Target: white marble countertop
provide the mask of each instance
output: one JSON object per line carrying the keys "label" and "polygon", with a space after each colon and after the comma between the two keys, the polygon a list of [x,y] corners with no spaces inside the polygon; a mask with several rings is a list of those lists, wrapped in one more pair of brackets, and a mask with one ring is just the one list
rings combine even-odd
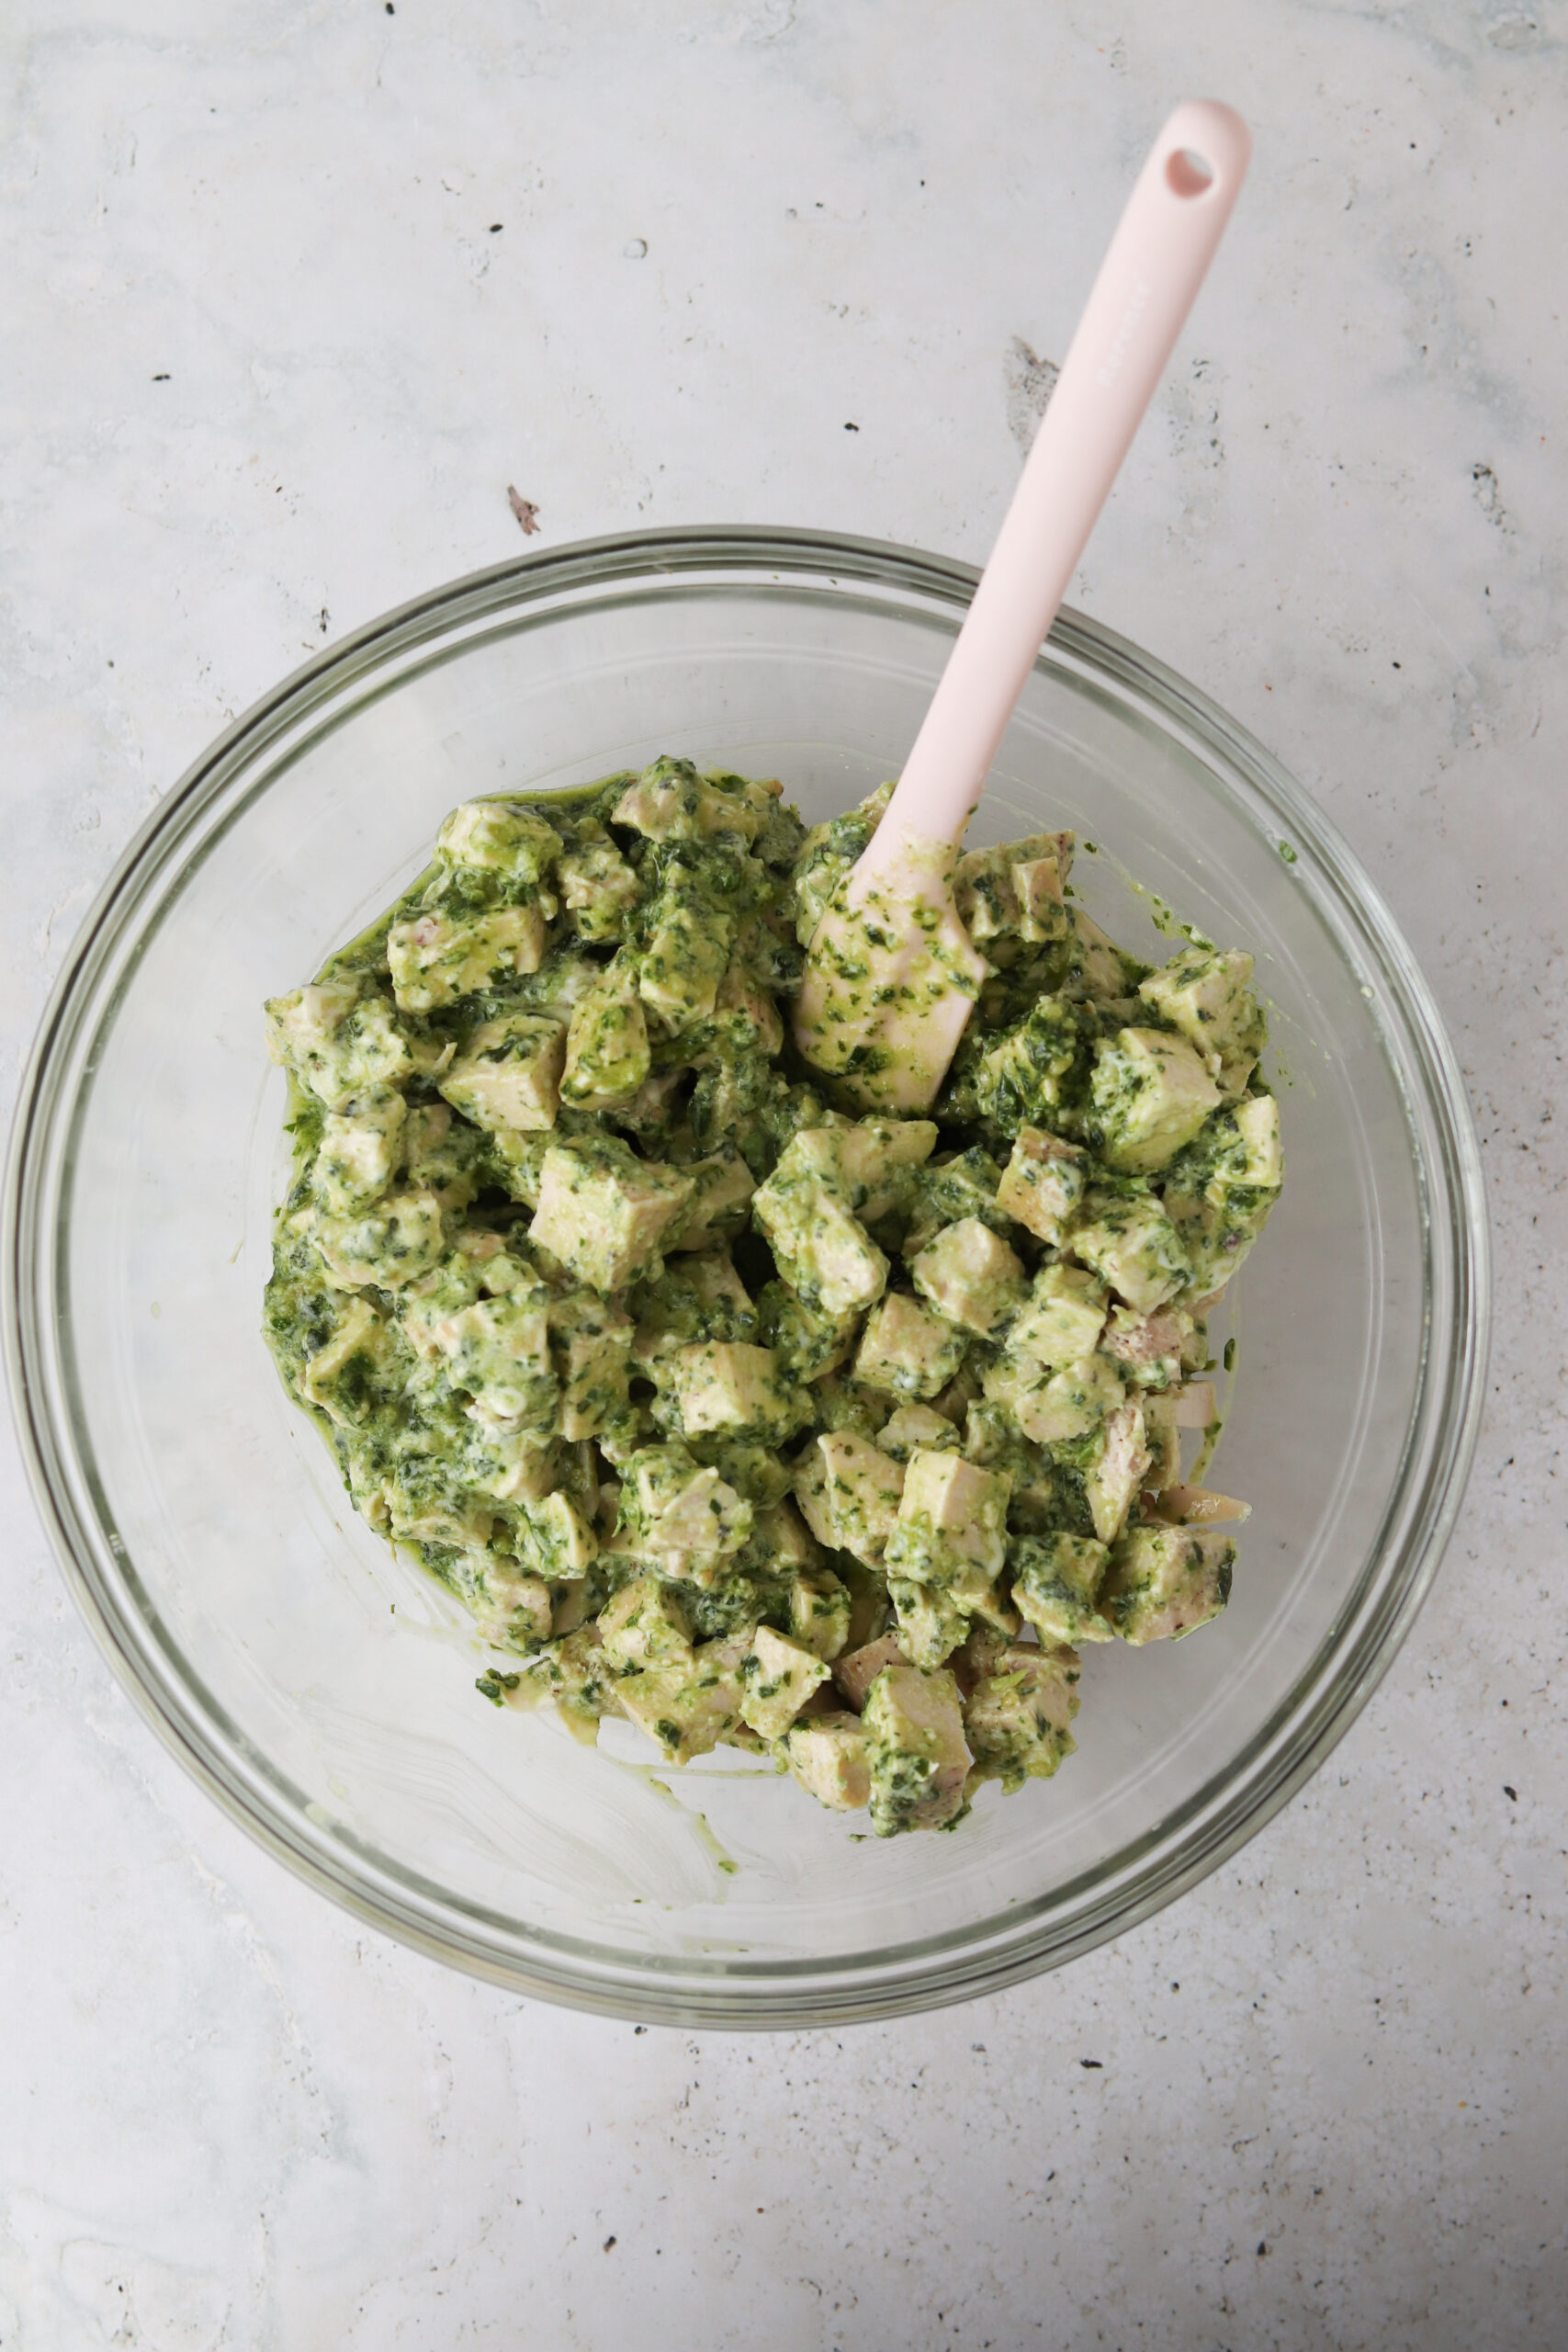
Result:
{"label": "white marble countertop", "polygon": [[1325,1770],[1244,1854],[1141,1930],[1053,1978],[919,2022],[767,2041],[643,2033],[517,2002],[362,1932],[254,1849],[183,1777],[123,1699],[63,1590],[6,1436],[0,1776],[0,2343],[19,2352],[565,2346],[880,2347],[1439,2347],[1545,2345],[1568,2297],[1562,2230],[1563,1369],[1562,749],[1565,727],[1564,202],[1568,21],[1562,0],[1428,0],[1419,8],[1217,0],[1202,11],[1051,9],[1021,0],[17,0],[0,20],[0,680],[6,707],[0,1076],[7,1094],[73,925],[137,822],[211,735],[304,654],[421,588],[518,549],[508,485],[536,507],[539,546],[641,523],[814,522],[981,558],[1014,477],[1033,359],[1058,357],[1133,165],[1174,96],[1215,88],[1256,126],[1257,165],[1226,250],[1074,594],[1224,702],[1314,788],[1385,889],[1438,991],[1468,1075],[1493,1188],[1499,1302],[1490,1408],[1468,1507],[1436,1592],[1385,1685]]}

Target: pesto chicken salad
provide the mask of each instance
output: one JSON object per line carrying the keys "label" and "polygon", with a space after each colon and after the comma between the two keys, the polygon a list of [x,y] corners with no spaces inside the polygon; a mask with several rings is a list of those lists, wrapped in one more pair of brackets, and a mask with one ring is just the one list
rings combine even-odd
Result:
{"label": "pesto chicken salad", "polygon": [[1247,954],[1195,942],[1156,969],[1122,952],[1086,915],[1072,886],[1073,836],[1049,832],[960,858],[956,903],[987,972],[931,1117],[852,1116],[793,1049],[784,1016],[821,911],[873,833],[888,794],[807,832],[777,786],[669,759],[569,795],[476,798],[446,818],[430,868],[377,925],[266,1011],[269,1049],[288,1072],[295,1174],[278,1214],[265,1329],[288,1387],[329,1439],[357,1511],[466,1604],[493,1652],[478,1689],[499,1705],[548,1701],[580,1738],[624,1717],[677,1766],[725,1744],[764,1753],[826,1807],[868,1810],[877,1835],[953,1825],[982,1782],[1048,1778],[1071,1751],[1085,1649],[1183,1636],[1225,1606],[1244,1507],[1202,1484],[1218,1424],[1206,1319],[1261,1230],[1282,1182],[1277,1105],[1258,1067],[1265,1035]]}

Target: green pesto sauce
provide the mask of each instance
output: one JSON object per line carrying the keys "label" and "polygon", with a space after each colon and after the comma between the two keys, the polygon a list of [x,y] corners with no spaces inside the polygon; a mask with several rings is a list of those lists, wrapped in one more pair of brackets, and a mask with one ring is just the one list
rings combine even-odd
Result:
{"label": "green pesto sauce", "polygon": [[[566,793],[477,798],[446,818],[432,861],[396,904],[267,1011],[269,1047],[287,1069],[293,1174],[277,1213],[263,1329],[288,1390],[329,1442],[356,1510],[470,1610],[492,1656],[476,1689],[498,1709],[547,1695],[578,1737],[626,1715],[676,1765],[724,1744],[761,1747],[744,1712],[807,1699],[833,1654],[883,1640],[930,1677],[955,1657],[976,1662],[955,1683],[975,1779],[1044,1778],[1072,1747],[1064,1727],[979,1669],[1028,1634],[1010,1596],[1040,1544],[1068,1538],[1110,1567],[1148,1519],[1154,1397],[1204,1366],[1203,1306],[1255,1242],[1280,1189],[1258,1104],[1262,1019],[1244,983],[1216,992],[1200,936],[1156,975],[1058,902],[1044,922],[1018,899],[1003,852],[987,854],[985,975],[977,984],[933,921],[908,1002],[957,989],[973,1007],[930,1121],[857,1117],[789,1035],[806,944],[880,820],[887,792],[807,832],[773,786],[665,759]],[[963,1820],[967,1794],[885,1729],[872,1747],[873,1824],[879,1836]],[[1032,1355],[1033,1287],[1061,1261],[1099,1301],[1076,1366]],[[838,1707],[813,1780],[790,1742],[788,1769],[825,1802],[853,1803],[855,1714]],[[835,948],[852,997],[900,915],[874,903]],[[1158,1090],[1197,1053],[1224,1081],[1218,1108],[1168,1117]],[[1039,1232],[1026,1184],[1045,1151],[1072,1160],[1059,1224]],[[900,1497],[914,1464],[937,1455],[960,1474],[940,1520]],[[1093,1591],[1048,1586],[1062,1624],[1100,1626]],[[1133,1120],[1154,1163],[1128,1174],[1102,1156]],[[749,1644],[764,1625],[807,1659],[762,1670]]]}

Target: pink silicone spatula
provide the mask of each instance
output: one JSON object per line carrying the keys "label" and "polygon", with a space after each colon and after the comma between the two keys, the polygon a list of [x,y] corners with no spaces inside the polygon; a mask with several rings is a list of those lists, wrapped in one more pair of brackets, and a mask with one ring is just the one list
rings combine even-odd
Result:
{"label": "pink silicone spatula", "polygon": [[1216,249],[1247,165],[1251,139],[1237,114],[1215,100],[1182,103],[1165,124],[1134,186],[1090,295],[1000,532],[917,739],[875,834],[822,916],[812,940],[793,1023],[801,1053],[862,1107],[917,1114],[930,1108],[956,1047],[987,967],[959,920],[952,888],[959,844],[1014,707]]}

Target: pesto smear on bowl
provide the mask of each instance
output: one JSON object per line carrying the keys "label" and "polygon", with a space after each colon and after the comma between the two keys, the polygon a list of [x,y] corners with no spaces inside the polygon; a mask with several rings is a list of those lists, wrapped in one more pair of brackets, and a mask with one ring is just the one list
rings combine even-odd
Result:
{"label": "pesto smear on bowl", "polygon": [[1087,918],[1071,888],[1072,835],[1047,833],[960,859],[957,905],[988,971],[932,1117],[851,1117],[791,1047],[782,1014],[822,908],[878,824],[888,791],[808,832],[770,784],[668,759],[569,796],[478,798],[446,817],[428,871],[378,923],[266,1011],[269,1050],[288,1073],[294,1177],[278,1214],[265,1330],[288,1388],[329,1439],[357,1511],[466,1604],[496,1655],[477,1687],[497,1704],[551,1700],[566,1726],[591,1742],[604,1716],[628,1717],[674,1765],[727,1744],[768,1753],[824,1806],[865,1808],[877,1835],[953,1825],[980,1783],[1049,1777],[1072,1750],[1083,1645],[1181,1636],[1225,1606],[1243,1506],[1198,1484],[1218,1426],[1204,1319],[1260,1232],[1282,1182],[1277,1105],[1258,1068],[1265,1034],[1247,953],[1189,946],[1158,969],[1123,954]]}

